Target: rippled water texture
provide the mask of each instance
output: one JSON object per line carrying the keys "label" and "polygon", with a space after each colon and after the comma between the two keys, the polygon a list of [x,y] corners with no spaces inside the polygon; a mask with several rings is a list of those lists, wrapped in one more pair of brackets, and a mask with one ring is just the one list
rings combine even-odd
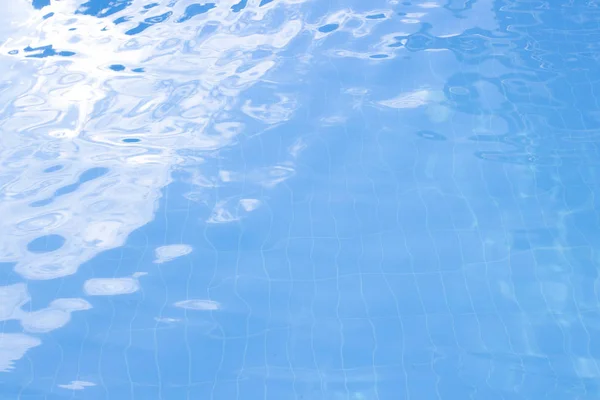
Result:
{"label": "rippled water texture", "polygon": [[600,9],[595,1],[443,0],[240,0],[6,0],[0,21],[0,399],[328,400],[599,399],[600,391],[599,209],[600,205]]}

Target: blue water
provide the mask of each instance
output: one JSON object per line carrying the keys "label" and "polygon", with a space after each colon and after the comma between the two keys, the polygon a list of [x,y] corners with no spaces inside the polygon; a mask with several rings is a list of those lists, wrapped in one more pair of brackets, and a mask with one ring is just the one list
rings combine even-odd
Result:
{"label": "blue water", "polygon": [[7,0],[0,21],[0,399],[280,400],[600,399],[600,150],[600,4],[591,0],[418,0],[414,1],[370,0]]}

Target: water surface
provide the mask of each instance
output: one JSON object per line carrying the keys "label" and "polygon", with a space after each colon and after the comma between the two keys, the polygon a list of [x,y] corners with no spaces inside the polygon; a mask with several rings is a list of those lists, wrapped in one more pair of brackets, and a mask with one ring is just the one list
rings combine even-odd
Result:
{"label": "water surface", "polygon": [[600,156],[599,68],[600,10],[594,1],[444,0],[431,1],[297,0],[13,0],[0,18],[0,399],[6,399],[376,400],[417,399],[597,399],[600,394],[599,242]]}

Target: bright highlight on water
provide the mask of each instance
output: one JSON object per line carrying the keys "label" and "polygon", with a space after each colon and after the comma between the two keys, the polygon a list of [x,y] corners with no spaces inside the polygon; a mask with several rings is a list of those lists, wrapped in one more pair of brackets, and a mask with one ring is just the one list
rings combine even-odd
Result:
{"label": "bright highlight on water", "polygon": [[12,0],[6,2],[0,23],[0,399],[326,400],[593,399],[600,398],[600,301],[598,294],[600,181],[599,156],[600,7],[592,1],[425,0]]}

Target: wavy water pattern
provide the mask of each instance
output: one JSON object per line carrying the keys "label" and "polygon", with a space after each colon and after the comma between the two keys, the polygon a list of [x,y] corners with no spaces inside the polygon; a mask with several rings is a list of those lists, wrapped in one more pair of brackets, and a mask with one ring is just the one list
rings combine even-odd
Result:
{"label": "wavy water pattern", "polygon": [[598,287],[598,145],[600,136],[598,47],[600,8],[592,1],[453,0],[419,1],[208,0],[18,0],[9,2],[0,18],[0,347],[0,399],[542,399],[596,399],[600,390],[600,325]]}

